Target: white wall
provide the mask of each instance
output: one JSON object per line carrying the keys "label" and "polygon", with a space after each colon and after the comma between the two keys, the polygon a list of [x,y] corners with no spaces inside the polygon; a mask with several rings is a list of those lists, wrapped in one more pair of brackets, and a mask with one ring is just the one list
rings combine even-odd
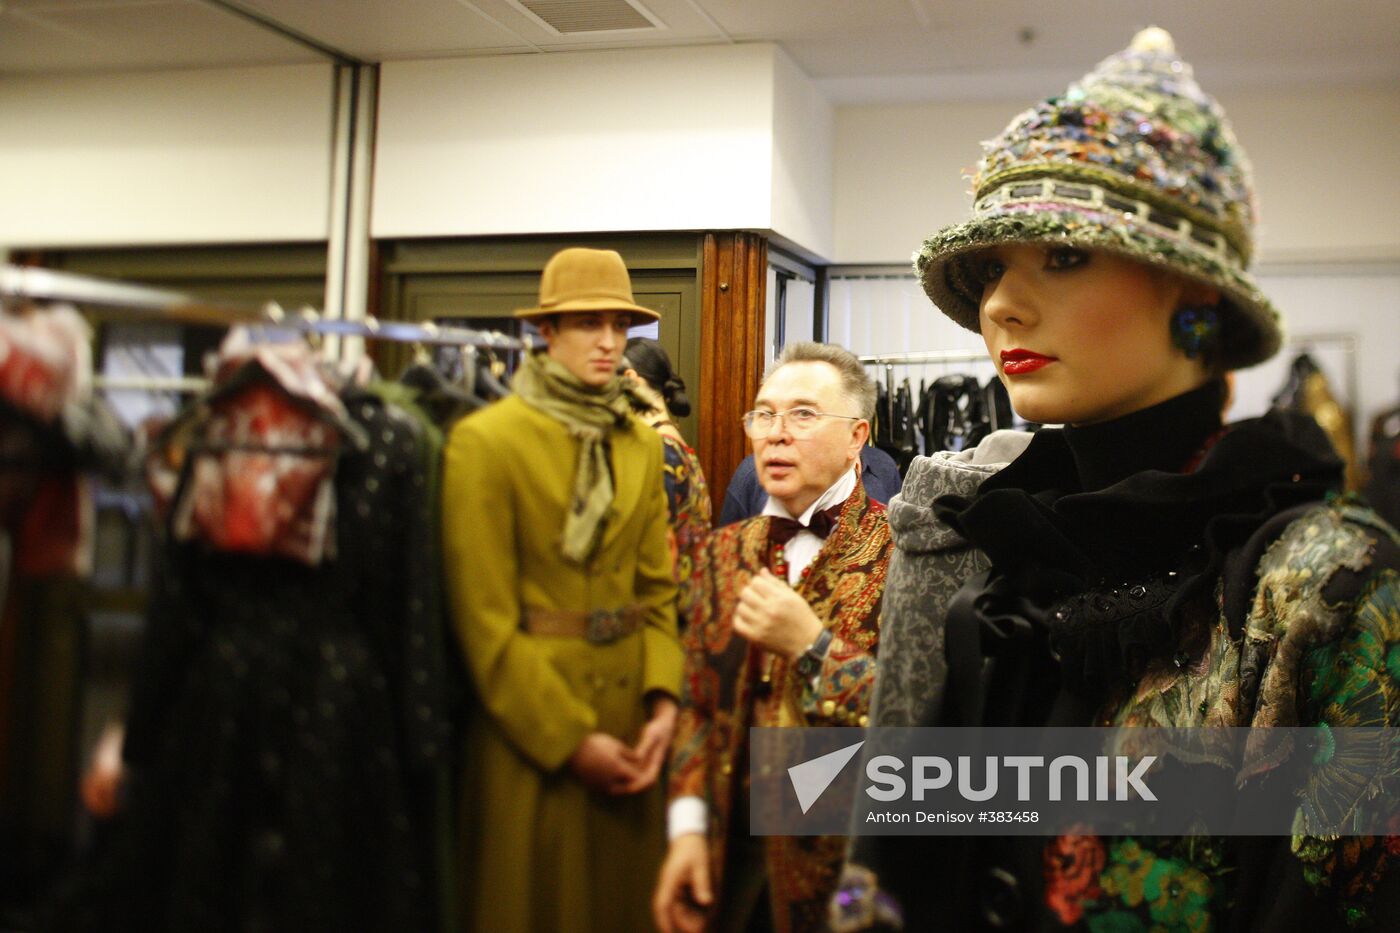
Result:
{"label": "white wall", "polygon": [[52,77],[6,77],[0,84],[0,124],[5,134],[0,153],[0,242],[14,246],[44,247],[318,240],[327,238],[330,186],[333,71],[329,65],[296,66]]}
{"label": "white wall", "polygon": [[[1400,258],[1400,91],[1390,86],[1312,91],[1285,89],[1221,95],[1221,100],[1255,166],[1261,213],[1257,234],[1258,259],[1267,262]],[[1031,99],[992,102],[855,105],[836,108],[835,170],[835,263],[907,263],[926,235],[967,216],[971,205],[968,178],[980,156],[979,141],[995,136]]]}
{"label": "white wall", "polygon": [[812,82],[780,49],[775,59],[771,217],[769,227],[810,260],[828,261],[834,252],[833,225],[833,175],[834,109]]}
{"label": "white wall", "polygon": [[979,141],[996,135],[1027,102],[990,102],[980,101],[890,105],[843,106],[836,109],[834,153],[834,261],[843,264],[874,263],[907,264],[924,238],[938,228],[967,216],[971,205],[968,182],[961,173],[973,171],[980,153]]}
{"label": "white wall", "polygon": [[1400,87],[1381,88],[1348,88],[1325,91],[1256,92],[1222,95],[1221,102],[1232,119],[1238,136],[1254,163],[1260,210],[1257,233],[1258,259],[1265,262],[1374,259],[1400,259]]}
{"label": "white wall", "polygon": [[755,44],[387,63],[382,66],[372,234],[376,237],[397,237],[598,231],[768,228],[772,213],[775,46]]}

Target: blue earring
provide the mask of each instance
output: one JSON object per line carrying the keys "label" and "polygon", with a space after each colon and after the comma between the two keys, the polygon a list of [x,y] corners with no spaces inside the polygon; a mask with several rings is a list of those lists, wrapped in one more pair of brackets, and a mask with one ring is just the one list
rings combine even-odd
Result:
{"label": "blue earring", "polygon": [[1212,305],[1182,307],[1173,314],[1170,325],[1173,344],[1182,350],[1188,358],[1195,358],[1214,346],[1218,338],[1220,318],[1218,308]]}

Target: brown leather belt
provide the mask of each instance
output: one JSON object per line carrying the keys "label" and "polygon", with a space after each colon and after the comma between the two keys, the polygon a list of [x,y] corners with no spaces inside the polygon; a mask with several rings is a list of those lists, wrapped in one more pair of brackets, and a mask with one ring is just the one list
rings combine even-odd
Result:
{"label": "brown leather belt", "polygon": [[522,627],[528,634],[559,637],[581,637],[594,644],[608,644],[633,633],[643,625],[645,609],[637,605],[630,605],[619,609],[601,609],[589,611],[529,607],[525,609]]}

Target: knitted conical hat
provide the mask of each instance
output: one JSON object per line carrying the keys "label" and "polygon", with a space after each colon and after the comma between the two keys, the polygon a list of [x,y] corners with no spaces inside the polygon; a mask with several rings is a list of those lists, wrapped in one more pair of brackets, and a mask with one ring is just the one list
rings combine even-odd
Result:
{"label": "knitted conical hat", "polygon": [[1190,66],[1178,57],[1170,34],[1154,27],[1140,32],[1126,50],[1108,58],[1060,96],[1047,99],[1018,115],[998,137],[983,144],[984,154],[973,180],[975,199],[972,218],[930,236],[913,259],[926,293],[945,314],[966,328],[977,331],[981,287],[965,260],[976,250],[1002,243],[1053,244],[1112,252],[1176,272],[1219,289],[1223,298],[1221,363],[1231,369],[1253,365],[1272,356],[1283,342],[1279,315],[1246,271],[1253,250],[1254,200],[1250,165],[1218,103],[1199,88]]}

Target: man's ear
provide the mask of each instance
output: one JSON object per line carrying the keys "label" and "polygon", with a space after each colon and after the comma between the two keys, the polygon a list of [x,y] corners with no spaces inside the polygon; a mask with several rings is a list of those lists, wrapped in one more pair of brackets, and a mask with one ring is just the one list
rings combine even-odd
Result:
{"label": "man's ear", "polygon": [[859,450],[868,442],[870,435],[870,425],[868,420],[862,420],[857,423],[853,432],[853,440],[855,443],[855,448],[857,460],[859,460]]}

